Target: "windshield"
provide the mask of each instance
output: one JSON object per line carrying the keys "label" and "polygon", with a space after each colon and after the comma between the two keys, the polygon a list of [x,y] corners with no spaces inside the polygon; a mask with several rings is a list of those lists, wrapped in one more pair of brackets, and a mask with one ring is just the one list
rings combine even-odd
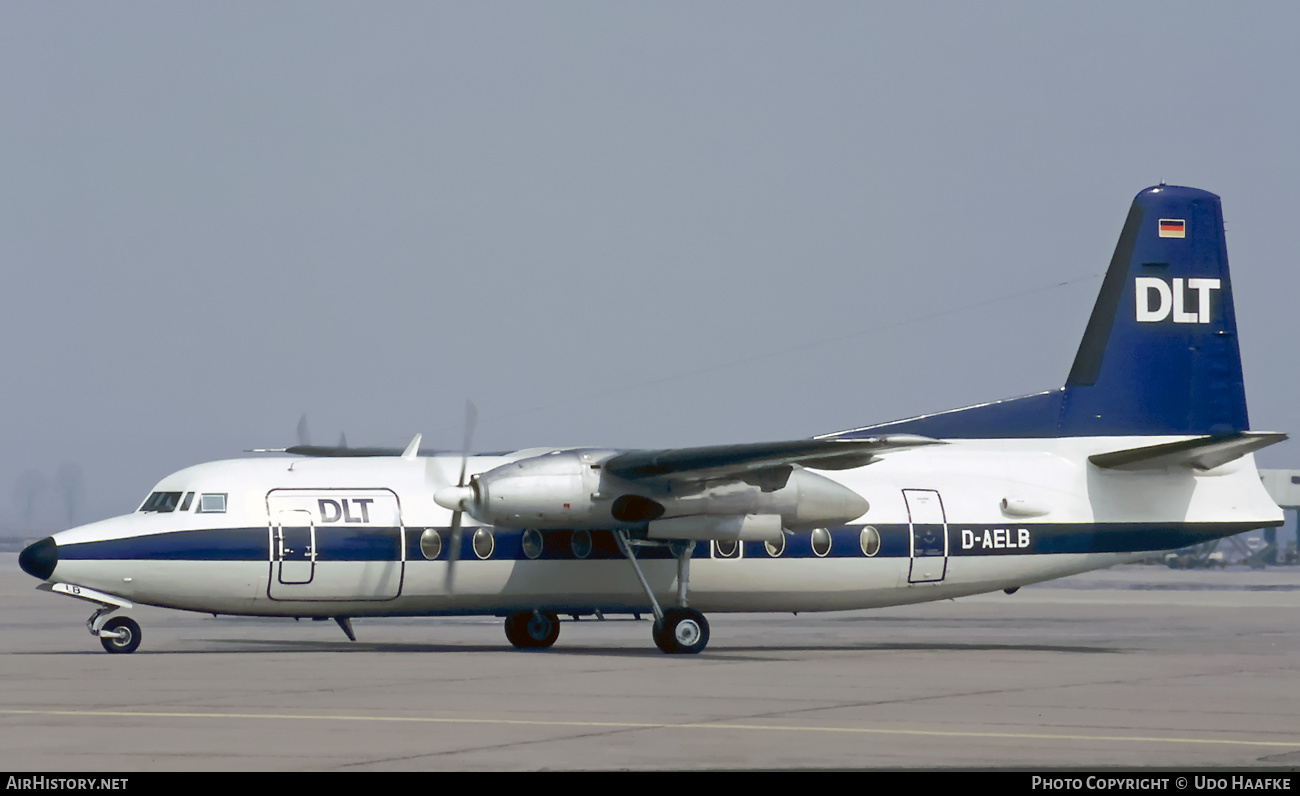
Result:
{"label": "windshield", "polygon": [[181,498],[181,492],[153,492],[146,500],[138,511],[145,512],[171,512],[175,510]]}

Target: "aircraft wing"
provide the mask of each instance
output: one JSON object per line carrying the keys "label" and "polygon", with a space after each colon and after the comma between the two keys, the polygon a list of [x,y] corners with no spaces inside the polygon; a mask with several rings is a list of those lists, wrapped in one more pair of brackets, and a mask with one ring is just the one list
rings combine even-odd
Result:
{"label": "aircraft wing", "polygon": [[798,465],[811,469],[836,470],[858,467],[874,462],[881,454],[933,444],[942,444],[942,440],[914,435],[892,435],[856,440],[819,439],[629,452],[617,455],[603,463],[605,471],[615,476],[630,480],[656,479],[703,480],[729,475],[736,476]]}
{"label": "aircraft wing", "polygon": [[[404,449],[393,447],[357,447],[333,446],[296,445],[274,452],[279,452],[310,457],[396,457],[403,455]],[[440,451],[428,450],[419,453],[425,456],[434,455]]]}
{"label": "aircraft wing", "polygon": [[[284,453],[307,457],[330,458],[399,457],[410,451],[409,445],[406,449],[398,447],[359,447],[337,446],[297,445],[283,448],[249,449],[245,452],[256,453]],[[448,453],[446,450],[418,448],[417,456],[428,457]],[[498,454],[480,454],[484,455],[500,455]]]}

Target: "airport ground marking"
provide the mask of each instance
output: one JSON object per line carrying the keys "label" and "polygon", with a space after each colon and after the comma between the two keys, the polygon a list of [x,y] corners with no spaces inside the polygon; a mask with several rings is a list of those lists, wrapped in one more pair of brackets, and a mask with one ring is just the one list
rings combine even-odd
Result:
{"label": "airport ground marking", "polygon": [[1147,736],[1123,736],[981,731],[955,731],[751,724],[720,722],[619,722],[470,718],[448,718],[408,716],[314,715],[299,714],[138,711],[101,711],[0,709],[0,715],[23,715],[146,718],[203,718],[287,720],[431,723],[636,729],[695,729],[806,732],[1008,739],[1207,744],[1293,748],[1300,747],[1300,741],[1275,741],[1195,738],[1167,738]]}

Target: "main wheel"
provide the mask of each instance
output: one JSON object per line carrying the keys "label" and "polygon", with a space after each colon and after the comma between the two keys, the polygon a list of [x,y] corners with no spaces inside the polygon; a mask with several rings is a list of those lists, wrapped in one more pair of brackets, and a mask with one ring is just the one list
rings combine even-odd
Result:
{"label": "main wheel", "polygon": [[515,647],[523,649],[534,649],[547,648],[553,645],[557,639],[560,631],[560,621],[556,612],[531,612],[523,611],[509,614],[505,621],[505,630],[507,638]]}
{"label": "main wheel", "polygon": [[[652,632],[652,637],[657,647],[663,652],[667,654],[674,654],[679,651],[673,637],[666,632],[663,624],[656,622],[653,627]],[[665,615],[665,624],[667,619]]]}
{"label": "main wheel", "polygon": [[114,631],[118,637],[100,636],[101,644],[107,652],[122,654],[134,652],[140,645],[142,638],[140,626],[133,620],[127,617],[116,617],[106,622],[101,631]]}
{"label": "main wheel", "polygon": [[657,623],[653,631],[653,637],[657,646],[667,654],[696,654],[704,649],[709,639],[709,626],[702,613],[691,609],[671,609],[665,612],[662,624]]}

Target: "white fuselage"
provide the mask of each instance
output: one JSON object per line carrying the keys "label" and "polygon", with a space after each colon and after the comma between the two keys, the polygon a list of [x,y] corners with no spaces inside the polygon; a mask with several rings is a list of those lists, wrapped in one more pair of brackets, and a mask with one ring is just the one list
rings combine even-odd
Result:
{"label": "white fuselage", "polygon": [[[209,463],[182,470],[160,481],[154,493],[192,494],[184,511],[141,511],[55,534],[59,561],[49,580],[74,584],[144,604],[224,614],[299,616],[494,614],[539,609],[568,613],[648,612],[651,607],[631,565],[601,532],[535,531],[524,545],[525,529],[481,527],[468,518],[453,593],[445,584],[451,512],[435,504],[433,494],[457,478],[460,456],[418,458],[246,459]],[[1106,471],[1087,462],[1090,454],[1182,438],[1086,438],[966,440],[895,453],[863,468],[819,473],[853,489],[870,503],[867,512],[846,526],[787,536],[784,544],[695,542],[689,566],[689,605],[701,611],[825,611],[905,604],[1004,589],[1106,566],[1283,521],[1281,511],[1266,495],[1250,454],[1207,472],[1181,467],[1133,472]],[[657,599],[668,605],[678,601],[678,563],[664,550],[641,548],[640,564]],[[510,457],[472,457],[467,464],[471,475],[498,466]],[[439,536],[437,546],[419,544],[426,531]],[[202,495],[225,495],[209,504],[202,512]]]}

